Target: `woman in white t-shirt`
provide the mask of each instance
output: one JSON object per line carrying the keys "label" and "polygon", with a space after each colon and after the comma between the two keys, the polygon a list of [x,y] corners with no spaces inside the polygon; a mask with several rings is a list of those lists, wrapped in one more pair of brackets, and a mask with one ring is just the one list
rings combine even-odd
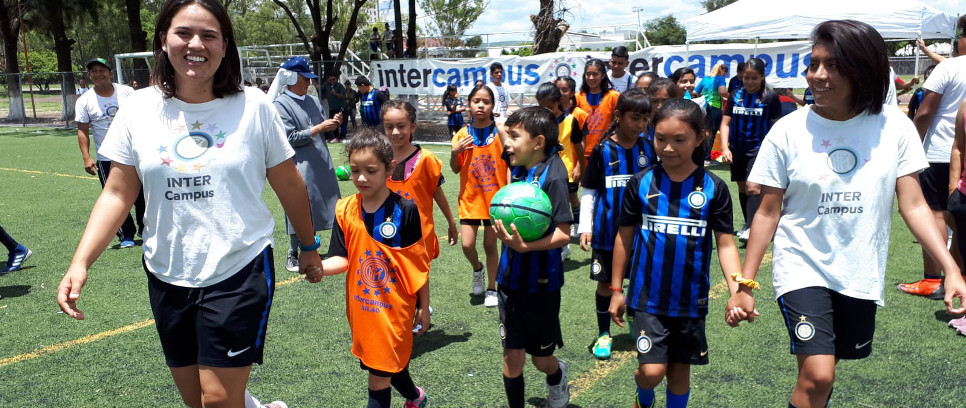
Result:
{"label": "woman in white t-shirt", "polygon": [[893,201],[897,197],[899,210],[914,236],[947,273],[945,302],[950,313],[966,313],[966,308],[953,306],[953,298],[966,299],[966,288],[958,268],[948,251],[919,188],[918,173],[928,166],[916,129],[896,106],[883,105],[888,88],[889,68],[885,43],[875,29],[861,21],[844,20],[823,22],[814,29],[812,54],[806,77],[816,103],[778,120],[764,140],[748,180],[762,186],[762,201],[753,221],[742,274],[732,277],[742,285],[728,302],[726,321],[735,327],[740,320],[752,321],[756,315],[751,288],[767,247],[774,236],[772,271],[775,292],[791,341],[791,352],[797,356],[798,376],[788,407],[825,407],[830,398],[838,359],[863,359],[871,353],[876,307],[882,303]]}
{"label": "woman in white t-shirt", "polygon": [[[219,0],[167,0],[159,13],[154,40],[155,67],[151,77],[154,86],[134,92],[115,118],[101,150],[115,165],[95,206],[69,268],[58,289],[58,302],[65,313],[79,320],[85,316],[75,305],[87,280],[89,268],[110,241],[143,185],[146,203],[143,265],[147,272],[149,296],[166,362],[186,406],[251,406],[256,403],[245,391],[252,364],[262,362],[267,319],[274,292],[274,261],[272,256],[273,216],[260,197],[268,180],[295,228],[303,249],[298,259],[303,272],[321,266],[304,184],[292,160],[293,152],[286,139],[282,123],[271,103],[259,90],[241,88],[240,61],[229,16]],[[267,406],[284,408],[284,403],[276,402]]]}

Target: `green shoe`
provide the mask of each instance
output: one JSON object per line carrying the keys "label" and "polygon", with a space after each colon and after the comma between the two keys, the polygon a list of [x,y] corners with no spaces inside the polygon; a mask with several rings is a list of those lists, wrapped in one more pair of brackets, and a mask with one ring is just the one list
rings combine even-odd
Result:
{"label": "green shoe", "polygon": [[609,333],[604,333],[595,341],[592,352],[596,358],[601,359],[609,359],[611,355],[612,339]]}

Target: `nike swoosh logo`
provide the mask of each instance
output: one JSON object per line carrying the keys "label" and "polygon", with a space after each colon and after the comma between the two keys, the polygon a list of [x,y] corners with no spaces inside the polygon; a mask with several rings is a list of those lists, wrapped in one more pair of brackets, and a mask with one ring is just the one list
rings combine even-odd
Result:
{"label": "nike swoosh logo", "polygon": [[700,353],[700,357],[704,357],[708,355],[708,351],[706,350]]}
{"label": "nike swoosh logo", "polygon": [[228,358],[229,357],[234,357],[239,355],[243,353],[251,348],[251,346],[245,348],[238,351],[234,351],[230,349],[227,353]]}
{"label": "nike swoosh logo", "polygon": [[618,160],[616,161],[610,162],[609,164],[610,166],[614,166],[620,163],[620,160]]}
{"label": "nike swoosh logo", "polygon": [[541,350],[545,350],[548,349],[554,345],[554,343],[551,343],[545,346],[541,345],[540,348]]}
{"label": "nike swoosh logo", "polygon": [[646,199],[651,199],[657,197],[661,195],[661,193],[653,193],[655,194],[650,194],[645,196]]}
{"label": "nike swoosh logo", "polygon": [[861,349],[868,345],[872,342],[871,338],[869,341],[860,344],[856,344],[855,346],[855,349]]}

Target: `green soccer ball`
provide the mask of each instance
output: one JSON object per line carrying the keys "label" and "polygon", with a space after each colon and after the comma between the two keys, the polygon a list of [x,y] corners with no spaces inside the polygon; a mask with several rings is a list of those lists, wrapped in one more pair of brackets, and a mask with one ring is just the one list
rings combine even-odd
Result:
{"label": "green soccer ball", "polygon": [[552,208],[550,200],[546,193],[541,189],[529,183],[523,182],[517,182],[506,185],[494,195],[490,205],[490,216],[492,221],[501,220],[509,233],[513,234],[511,224],[515,225],[523,240],[527,242],[533,241],[542,237],[550,227]]}
{"label": "green soccer ball", "polygon": [[349,180],[350,178],[350,170],[347,166],[343,165],[336,167],[335,172],[338,180],[343,181]]}

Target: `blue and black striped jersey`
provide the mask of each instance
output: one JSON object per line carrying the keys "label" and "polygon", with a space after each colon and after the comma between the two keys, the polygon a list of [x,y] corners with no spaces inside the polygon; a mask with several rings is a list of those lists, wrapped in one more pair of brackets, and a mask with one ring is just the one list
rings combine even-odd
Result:
{"label": "blue and black striped jersey", "polygon": [[[513,289],[531,293],[559,291],[564,284],[563,261],[561,256],[562,248],[556,248],[548,250],[520,253],[506,246],[503,246],[497,279],[498,283]],[[565,166],[559,155],[554,152],[544,161],[529,169],[518,166],[511,169],[513,181],[527,181],[536,184],[549,196],[552,208],[550,226],[545,234],[541,239],[553,233],[557,224],[572,223],[573,219],[569,201],[568,174]]]}
{"label": "blue and black striped jersey", "polygon": [[638,138],[632,147],[625,148],[607,136],[592,150],[582,182],[583,188],[597,190],[593,210],[593,222],[594,230],[591,244],[594,249],[610,251],[613,247],[618,228],[617,217],[627,181],[636,173],[657,162],[653,146],[643,137]]}
{"label": "blue and black striped jersey", "polygon": [[[405,248],[419,241],[422,237],[422,230],[419,212],[414,202],[405,198],[392,191],[381,206],[374,212],[361,211],[366,228],[372,238],[388,246],[395,248]],[[344,233],[339,223],[335,222],[333,226],[328,255],[333,256],[348,256],[348,247],[345,242]]]}
{"label": "blue and black striped jersey", "polygon": [[682,182],[675,182],[665,173],[660,163],[633,176],[627,183],[619,218],[619,226],[635,226],[635,234],[632,249],[629,253],[629,285],[626,300],[628,307],[654,314],[678,317],[704,317],[708,311],[709,277],[713,231],[733,233],[732,201],[728,188],[720,178],[700,167]]}
{"label": "blue and black striped jersey", "polygon": [[770,129],[774,121],[781,117],[781,104],[777,94],[767,89],[763,89],[753,93],[749,93],[743,88],[731,95],[724,115],[731,117],[729,140],[729,148],[737,152],[750,152],[757,151],[762,141]]}
{"label": "blue and black striped jersey", "polygon": [[806,105],[809,105],[814,104],[814,95],[811,93],[810,88],[806,88],[805,93],[804,91],[803,99]]}
{"label": "blue and black striped jersey", "polygon": [[381,106],[388,99],[384,93],[373,88],[368,94],[361,95],[360,100],[360,105],[359,110],[362,121],[365,126],[373,127],[378,126],[381,122]]}

